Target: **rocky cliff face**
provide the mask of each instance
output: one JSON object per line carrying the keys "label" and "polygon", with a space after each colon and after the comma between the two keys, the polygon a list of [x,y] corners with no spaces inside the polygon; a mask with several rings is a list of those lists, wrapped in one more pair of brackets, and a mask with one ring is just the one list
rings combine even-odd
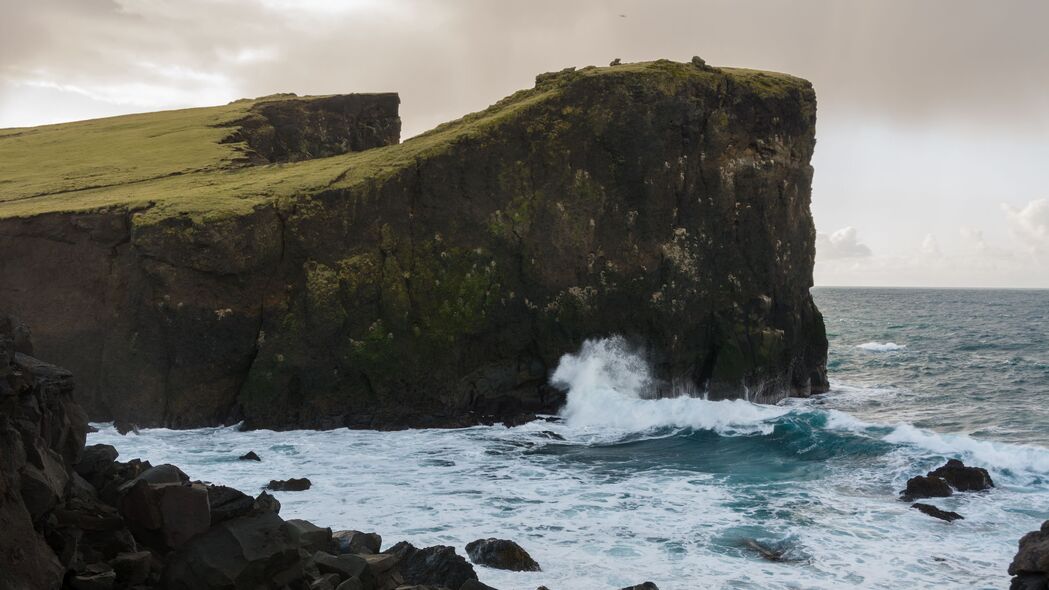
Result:
{"label": "rocky cliff face", "polygon": [[64,571],[64,565],[48,545],[42,531],[48,527],[47,518],[64,498],[73,478],[72,467],[84,445],[86,430],[86,416],[72,398],[73,385],[71,373],[33,358],[28,328],[6,316],[0,316],[0,531],[0,588],[17,590],[59,587]]}
{"label": "rocky cliff face", "polygon": [[35,325],[38,349],[76,371],[91,416],[182,427],[246,420],[251,426],[290,427],[453,425],[555,410],[562,399],[546,382],[559,357],[589,338],[620,333],[644,348],[668,392],[683,390],[765,401],[826,390],[823,320],[809,297],[815,234],[809,209],[816,98],[809,83],[789,76],[660,61],[542,75],[534,88],[397,146],[279,166],[257,166],[215,176],[166,178],[147,188],[32,203],[0,203],[0,304]]}

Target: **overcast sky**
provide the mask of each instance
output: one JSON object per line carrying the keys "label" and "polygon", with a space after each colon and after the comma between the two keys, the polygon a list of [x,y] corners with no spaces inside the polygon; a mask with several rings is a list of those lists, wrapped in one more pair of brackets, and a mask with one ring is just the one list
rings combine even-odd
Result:
{"label": "overcast sky", "polygon": [[398,90],[406,137],[488,105],[515,90],[532,86],[535,74],[570,66],[603,65],[616,57],[628,61],[701,56],[712,64],[780,70],[812,80],[819,102],[813,209],[819,233],[816,278],[818,285],[1049,287],[1049,1],[1043,0],[809,0],[570,1],[211,0],[0,0],[0,127],[22,126],[168,108],[209,105],[282,91],[310,94]]}

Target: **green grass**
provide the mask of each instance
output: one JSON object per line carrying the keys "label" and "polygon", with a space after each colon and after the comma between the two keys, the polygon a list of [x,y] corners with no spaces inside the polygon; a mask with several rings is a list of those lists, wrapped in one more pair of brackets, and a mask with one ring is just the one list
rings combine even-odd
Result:
{"label": "green grass", "polygon": [[520,91],[485,110],[443,125],[398,145],[301,162],[246,167],[241,161],[246,145],[220,142],[236,129],[229,126],[244,116],[256,101],[238,101],[225,106],[141,114],[32,128],[0,130],[0,218],[32,216],[52,212],[92,211],[116,207],[149,208],[139,223],[175,215],[188,215],[200,220],[247,213],[262,203],[283,198],[305,197],[322,189],[348,189],[367,181],[381,181],[419,160],[442,152],[462,140],[481,137],[532,107],[561,94],[574,81],[593,76],[615,76],[650,81],[669,91],[686,79],[715,81],[724,76],[750,88],[762,98],[775,97],[807,86],[807,82],[788,75],[726,68],[718,72],[703,71],[686,64],[662,61],[583,69],[548,80],[534,89]]}

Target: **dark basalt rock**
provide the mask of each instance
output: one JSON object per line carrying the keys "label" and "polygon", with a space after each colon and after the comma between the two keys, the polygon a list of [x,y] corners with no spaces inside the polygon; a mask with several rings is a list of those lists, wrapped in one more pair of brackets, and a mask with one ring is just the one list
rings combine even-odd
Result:
{"label": "dark basalt rock", "polygon": [[900,492],[902,501],[910,501],[916,499],[935,497],[947,497],[952,496],[953,492],[947,481],[939,477],[929,476],[917,476],[908,480],[905,489]]}
{"label": "dark basalt rock", "polygon": [[915,503],[910,506],[929,516],[950,522],[957,520],[965,519],[962,515],[952,511],[946,511],[932,505],[923,503]]}
{"label": "dark basalt rock", "polygon": [[466,546],[466,552],[473,563],[499,569],[515,571],[541,571],[539,564],[519,545],[513,541],[490,538],[473,541]]}
{"label": "dark basalt rock", "polygon": [[638,585],[637,585],[621,589],[622,590],[659,590],[656,584],[647,581],[643,583]]}
{"label": "dark basalt rock", "polygon": [[496,589],[481,582],[477,580],[467,580],[460,588],[459,590],[496,590]]}
{"label": "dark basalt rock", "polygon": [[987,470],[982,468],[965,466],[962,462],[956,459],[949,459],[945,465],[927,474],[931,477],[939,477],[945,480],[951,487],[960,492],[981,491],[992,488],[994,484]]}
{"label": "dark basalt rock", "polygon": [[312,486],[311,481],[307,478],[291,478],[287,480],[272,480],[267,484],[266,489],[273,491],[303,491],[307,490]]}
{"label": "dark basalt rock", "polygon": [[333,533],[332,539],[337,553],[370,554],[375,554],[380,553],[382,540],[381,536],[376,533],[369,533],[353,530],[344,530]]}
{"label": "dark basalt rock", "polygon": [[1020,539],[1018,551],[1008,569],[1008,573],[1014,577],[1010,586],[1011,590],[1046,590],[1049,586],[1049,519],[1042,524],[1040,530],[1028,533]]}
{"label": "dark basalt rock", "polygon": [[164,586],[170,590],[197,590],[203,588],[232,588],[241,589],[274,587],[274,581],[300,579],[304,576],[298,546],[290,539],[283,520],[274,513],[264,513],[223,522],[189,541],[170,558],[164,574]]}
{"label": "dark basalt rock", "polygon": [[243,461],[256,461],[258,462],[262,460],[254,451],[250,451],[247,453],[237,458]]}
{"label": "dark basalt rock", "polygon": [[460,588],[469,580],[477,580],[477,575],[470,563],[456,553],[454,548],[447,546],[436,546],[419,549],[407,542],[400,542],[384,552],[400,558],[399,568],[406,585],[428,585],[449,588]]}

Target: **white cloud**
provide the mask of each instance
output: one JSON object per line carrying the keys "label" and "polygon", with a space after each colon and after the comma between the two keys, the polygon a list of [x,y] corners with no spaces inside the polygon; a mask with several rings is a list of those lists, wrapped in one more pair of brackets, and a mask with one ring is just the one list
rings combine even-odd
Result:
{"label": "white cloud", "polygon": [[926,235],[922,243],[920,251],[924,255],[928,257],[938,258],[943,256],[938,241],[932,233]]}
{"label": "white cloud", "polygon": [[853,227],[849,226],[838,230],[830,234],[818,234],[816,244],[817,256],[823,260],[831,260],[847,258],[863,258],[872,256],[872,250],[866,245],[858,241],[858,231]]}
{"label": "white cloud", "polygon": [[1024,249],[1033,254],[1049,254],[1049,198],[1030,201],[1025,207],[1018,209],[1007,205],[1003,205],[1011,233]]}

